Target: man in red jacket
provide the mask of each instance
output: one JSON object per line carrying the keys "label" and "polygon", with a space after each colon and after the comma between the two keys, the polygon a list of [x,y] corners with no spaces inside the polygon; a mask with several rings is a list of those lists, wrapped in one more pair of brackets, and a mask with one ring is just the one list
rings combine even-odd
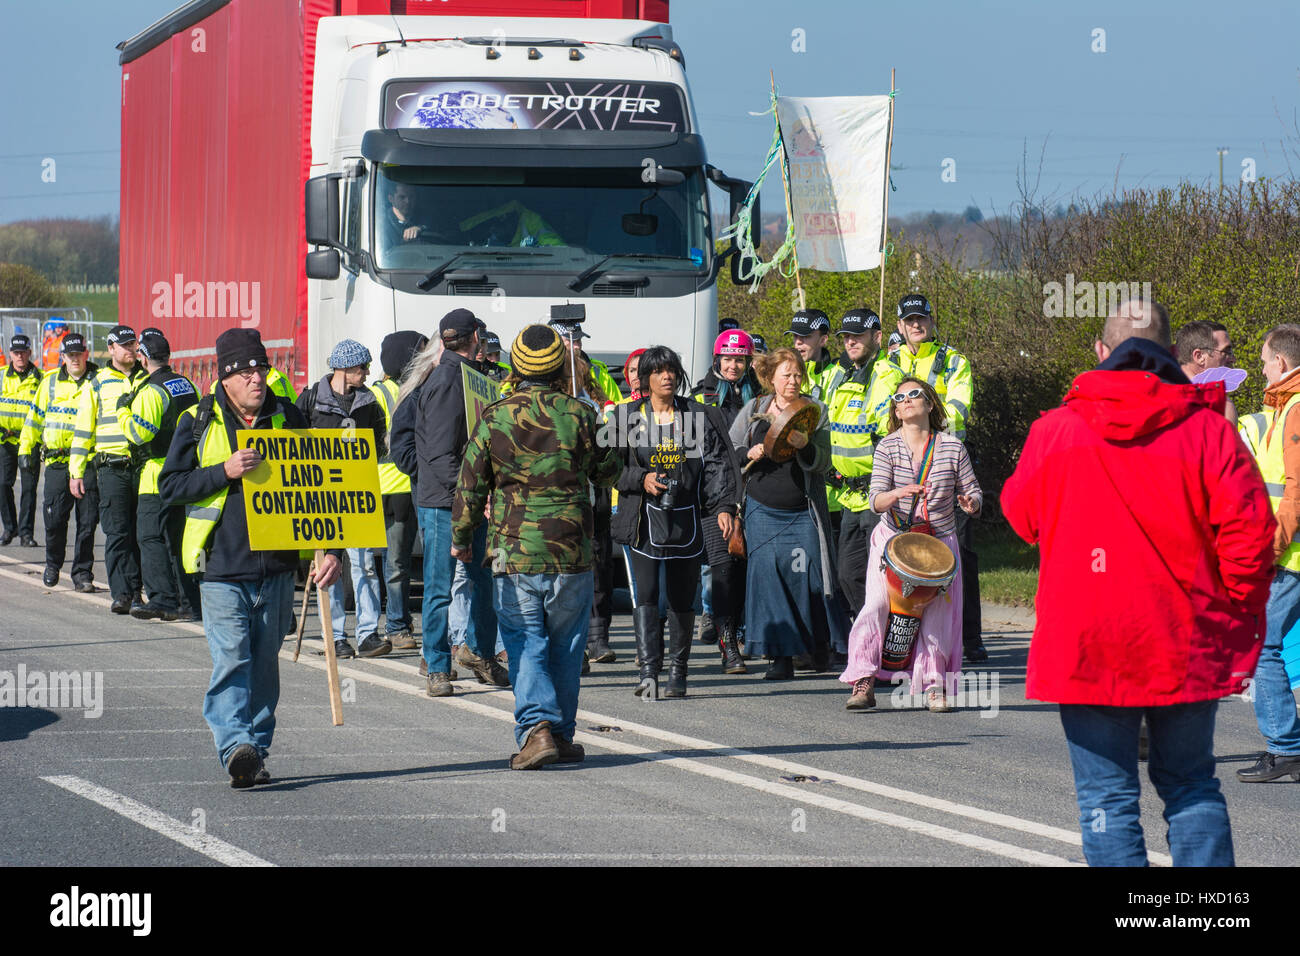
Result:
{"label": "man in red jacket", "polygon": [[1084,850],[1090,865],[1146,865],[1139,810],[1138,735],[1144,715],[1150,732],[1149,777],[1163,801],[1174,865],[1232,865],[1233,855],[1228,815],[1215,773],[1213,734],[1217,699],[1242,691],[1259,655],[1272,570],[1274,522],[1260,473],[1223,413],[1225,397],[1222,383],[1192,386],[1171,354],[1168,311],[1155,302],[1132,301],[1117,307],[1095,347],[1100,366],[1076,378],[1061,407],[1048,412],[1032,427],[1015,472],[1002,491],[1002,510],[1018,535],[1041,548],[1036,627],[1029,654],[1026,697],[1058,703],[1075,776]]}

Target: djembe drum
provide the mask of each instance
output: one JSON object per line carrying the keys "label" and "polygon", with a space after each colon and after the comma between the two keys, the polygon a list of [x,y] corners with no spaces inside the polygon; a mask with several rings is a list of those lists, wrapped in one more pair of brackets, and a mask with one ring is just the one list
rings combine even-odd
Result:
{"label": "djembe drum", "polygon": [[884,636],[881,664],[881,671],[895,672],[904,670],[911,664],[924,608],[949,586],[956,574],[956,559],[949,547],[936,537],[918,532],[901,532],[888,540],[882,560],[890,604],[890,610]]}

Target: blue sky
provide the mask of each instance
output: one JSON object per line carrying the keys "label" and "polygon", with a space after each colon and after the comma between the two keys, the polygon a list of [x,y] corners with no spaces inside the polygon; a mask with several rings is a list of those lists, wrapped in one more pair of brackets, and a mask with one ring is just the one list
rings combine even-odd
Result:
{"label": "blue sky", "polygon": [[[1040,193],[1051,204],[1121,188],[1217,179],[1217,147],[1226,146],[1225,179],[1238,179],[1248,158],[1260,176],[1288,176],[1282,142],[1289,134],[1293,168],[1299,173],[1300,1],[1266,0],[1234,5],[1204,0],[1064,3],[1059,0],[916,0],[887,4],[833,0],[671,0],[675,36],[683,48],[711,161],[732,175],[750,179],[758,172],[771,134],[770,118],[748,115],[766,108],[770,68],[784,94],[808,96],[886,93],[891,65],[899,71],[891,215],[979,206],[986,215],[1005,209],[1018,199],[1017,174],[1026,154]],[[0,5],[0,130],[0,223],[25,218],[117,213],[120,72],[115,45],[180,4],[182,0],[4,0]],[[41,182],[42,160],[56,160],[56,182]],[[956,182],[943,182],[944,160],[953,160]],[[765,209],[775,209],[781,194],[765,190]],[[793,51],[795,30],[803,31],[805,52]],[[1094,52],[1096,30],[1104,30],[1105,52]]]}

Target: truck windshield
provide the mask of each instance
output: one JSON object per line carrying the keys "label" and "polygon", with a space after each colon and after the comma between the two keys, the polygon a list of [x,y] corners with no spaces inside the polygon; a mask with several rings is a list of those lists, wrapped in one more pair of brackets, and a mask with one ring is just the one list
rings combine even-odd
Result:
{"label": "truck windshield", "polygon": [[[507,262],[510,270],[556,272],[574,276],[613,253],[637,271],[707,271],[712,249],[702,171],[688,171],[684,182],[672,186],[641,182],[642,169],[482,168],[478,169],[390,166],[379,168],[375,181],[372,239],[376,265],[379,269],[427,272],[459,252],[477,249],[543,251],[549,255],[494,256],[496,263]],[[458,261],[468,265],[470,255]]]}

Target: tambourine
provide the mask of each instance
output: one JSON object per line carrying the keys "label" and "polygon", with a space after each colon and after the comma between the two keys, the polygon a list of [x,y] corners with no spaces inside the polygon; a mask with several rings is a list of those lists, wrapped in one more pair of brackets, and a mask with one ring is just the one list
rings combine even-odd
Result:
{"label": "tambourine", "polygon": [[793,458],[798,450],[789,440],[791,433],[798,430],[810,441],[818,426],[822,408],[813,400],[805,396],[799,396],[781,413],[774,415],[770,412],[758,416],[772,422],[764,440],[765,456],[776,463],[784,463]]}

